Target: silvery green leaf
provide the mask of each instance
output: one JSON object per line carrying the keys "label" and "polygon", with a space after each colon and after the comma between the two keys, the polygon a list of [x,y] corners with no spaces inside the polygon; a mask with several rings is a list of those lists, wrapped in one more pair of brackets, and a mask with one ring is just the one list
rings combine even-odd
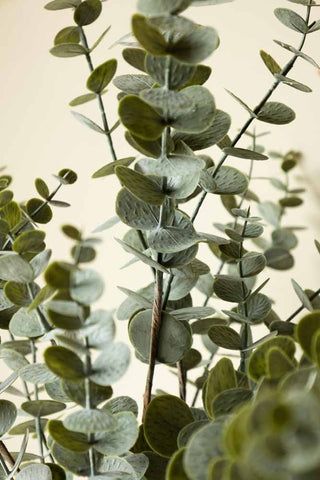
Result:
{"label": "silvery green leaf", "polygon": [[[154,289],[154,284],[152,283],[145,287],[140,289],[135,293],[140,296],[144,298],[143,302],[139,299],[134,296],[129,295],[129,291],[128,294],[126,288],[124,292],[128,297],[120,305],[117,311],[117,318],[120,320],[126,320],[131,317],[133,313],[142,307],[145,308],[144,305],[145,304],[144,300],[149,301],[152,306],[153,301]],[[147,307],[151,309],[151,306]]]}
{"label": "silvery green leaf", "polygon": [[276,43],[283,48],[293,53],[297,56],[303,59],[312,65],[316,68],[319,69],[320,67],[314,59],[307,55],[303,52],[301,52],[294,47],[290,45],[280,41],[276,40],[274,40],[275,42]]}
{"label": "silvery green leaf", "polygon": [[138,480],[142,480],[143,477],[144,479],[144,474],[146,473],[149,463],[148,457],[146,455],[142,454],[133,454],[129,451],[127,454],[122,457],[123,458],[134,468],[137,479]]}
{"label": "silvery green leaf", "polygon": [[[191,332],[186,327],[183,322],[178,321],[165,311],[162,315],[163,320],[157,356],[158,361],[162,363],[175,363],[180,360],[190,348],[192,343]],[[146,310],[135,315],[132,319],[129,325],[129,334],[130,340],[142,359],[146,362],[149,356],[151,337],[152,310]]]}
{"label": "silvery green leaf", "polygon": [[130,450],[130,449],[135,443],[137,439],[139,430],[137,421],[135,415],[131,412],[121,412],[113,415],[112,417],[116,422],[116,427],[103,433],[98,433],[95,437],[96,440],[94,446],[95,450],[105,455],[121,455]]}
{"label": "silvery green leaf", "polygon": [[192,2],[192,6],[203,6],[214,5],[218,5],[231,2],[234,0],[193,0]]}
{"label": "silvery green leaf", "polygon": [[235,168],[227,166],[223,166],[218,170],[217,174],[214,174],[215,168],[213,167],[208,169],[208,173],[212,174],[217,187],[215,193],[224,195],[227,194],[238,194],[243,192],[247,190],[248,184],[248,180],[247,176]]}
{"label": "silvery green leaf", "polygon": [[281,68],[277,62],[273,59],[273,57],[266,52],[262,50],[260,51],[260,55],[264,63],[268,69],[273,75],[278,74],[281,72]]}
{"label": "silvery green leaf", "polygon": [[34,465],[29,465],[24,468],[15,476],[16,480],[34,480],[35,478],[38,480],[52,480],[52,476],[50,468],[48,466],[39,464],[32,464]]}
{"label": "silvery green leaf", "polygon": [[10,473],[7,477],[8,480],[14,476],[19,468],[21,463],[24,459],[25,458],[25,454],[28,443],[29,437],[29,431],[27,430],[24,435],[24,437],[22,441],[20,449],[14,464],[12,468],[11,469]]}
{"label": "silvery green leaf", "polygon": [[216,422],[212,422],[200,429],[193,434],[188,445],[184,458],[183,463],[187,475],[196,480],[206,480],[208,467],[211,460],[216,457],[220,457],[222,453],[222,433],[223,427],[221,423]]}
{"label": "silvery green leaf", "polygon": [[294,265],[294,259],[290,252],[284,248],[276,247],[272,247],[263,252],[267,260],[267,266],[279,270],[286,270],[290,268]]}
{"label": "silvery green leaf", "polygon": [[308,33],[312,33],[318,31],[320,28],[320,20],[318,20],[314,22],[312,26],[308,29]]}
{"label": "silvery green leaf", "polygon": [[162,0],[155,2],[152,0],[138,0],[138,9],[143,13],[147,15],[162,15],[175,14],[179,13],[188,7],[193,0]]}
{"label": "silvery green leaf", "polygon": [[293,30],[304,34],[308,32],[308,26],[304,19],[299,15],[295,12],[289,9],[283,8],[278,8],[274,11],[276,18],[277,16],[278,20],[286,26]]}
{"label": "silvery green leaf", "polygon": [[5,380],[0,383],[0,394],[4,392],[9,388],[10,388],[13,383],[15,382],[18,377],[18,373],[16,372],[14,372]]}
{"label": "silvery green leaf", "polygon": [[59,44],[55,46],[50,49],[50,53],[54,56],[62,58],[74,57],[77,56],[84,55],[89,52],[86,48],[81,45],[77,43],[66,43],[62,44]]}
{"label": "silvery green leaf", "polygon": [[200,240],[195,230],[190,228],[186,229],[175,227],[168,227],[164,228],[159,228],[148,233],[148,242],[151,248],[159,252],[164,253],[174,253],[188,248],[199,242]]}
{"label": "silvery green leaf", "polygon": [[301,287],[296,281],[292,279],[291,281],[294,289],[299,299],[305,308],[311,312],[314,310],[314,309],[311,302],[308,297],[308,296]]}
{"label": "silvery green leaf", "polygon": [[104,310],[97,310],[92,312],[79,332],[82,337],[86,336],[88,339],[89,346],[94,348],[101,349],[105,346],[109,344],[113,341],[115,334],[115,326],[113,318],[112,313]]}
{"label": "silvery green leaf", "polygon": [[148,103],[156,108],[160,108],[170,117],[176,113],[176,111],[189,111],[193,108],[193,103],[190,98],[184,95],[183,91],[178,91],[170,90],[163,88],[152,88],[154,89],[144,90],[140,92],[140,96]]}
{"label": "silvery green leaf", "polygon": [[196,134],[188,134],[179,132],[175,132],[173,138],[176,140],[180,139],[188,145],[191,149],[195,151],[204,149],[212,146],[216,144],[226,136],[229,130],[231,124],[231,120],[230,116],[226,113],[220,110],[216,110],[216,114],[212,123],[207,129],[200,133]]}
{"label": "silvery green leaf", "polygon": [[101,127],[91,120],[78,112],[73,111],[71,112],[78,121],[83,124],[87,126],[98,133],[105,134],[105,132]]}
{"label": "silvery green leaf", "polygon": [[88,453],[80,453],[71,451],[64,448],[57,443],[53,443],[51,450],[52,454],[58,463],[68,471],[76,475],[85,476],[90,476],[90,462]]}
{"label": "silvery green leaf", "polygon": [[207,297],[211,297],[213,293],[213,284],[214,280],[211,274],[209,272],[208,274],[200,276],[197,282],[196,287],[199,291]]}
{"label": "silvery green leaf", "polygon": [[275,203],[268,201],[267,202],[263,202],[258,205],[259,212],[264,219],[270,223],[275,227],[278,227],[279,225],[281,209],[279,205]]}
{"label": "silvery green leaf", "polygon": [[117,427],[118,423],[117,418],[104,410],[92,409],[86,409],[88,408],[69,414],[63,421],[63,425],[69,430],[86,434],[104,432],[109,430],[113,430]]}
{"label": "silvery green leaf", "polygon": [[54,11],[57,10],[71,8],[75,8],[79,5],[81,0],[53,0],[45,5],[45,9]]}
{"label": "silvery green leaf", "polygon": [[9,348],[1,348],[0,353],[0,358],[2,358],[4,362],[11,370],[15,371],[19,370],[30,363],[28,361],[23,354],[19,352]]}
{"label": "silvery green leaf", "polygon": [[219,275],[215,277],[214,287],[214,291],[217,296],[223,300],[236,303],[243,302],[248,294],[248,290],[243,280],[239,278],[233,276],[227,275]]}
{"label": "silvery green leaf", "polygon": [[194,66],[185,64],[180,62],[172,57],[170,58],[166,56],[162,57],[149,55],[146,56],[145,65],[146,69],[148,73],[154,80],[157,84],[161,85],[165,85],[166,83],[165,73],[167,64],[169,67],[169,72],[168,87],[171,89],[177,88],[187,84],[194,74],[196,70]]}
{"label": "silvery green leaf", "polygon": [[93,372],[89,377],[96,383],[103,386],[110,385],[119,380],[125,373],[128,367],[130,359],[130,352],[127,346],[122,343],[115,343],[117,344],[108,345],[93,363],[92,372]]}
{"label": "silvery green leaf", "polygon": [[186,175],[186,171],[189,174],[194,174],[201,171],[205,166],[205,162],[201,158],[197,157],[182,155],[168,155],[167,157],[157,160],[150,158],[144,158],[137,163],[137,168],[145,173],[164,176],[169,177],[177,177]]}
{"label": "silvery green leaf", "polygon": [[104,290],[104,283],[102,277],[95,271],[91,269],[87,269],[83,270],[76,270],[71,273],[71,283],[70,294],[73,299],[77,302],[83,305],[90,305],[96,301],[100,298]]}
{"label": "silvery green leaf", "polygon": [[101,461],[99,468],[101,475],[96,476],[91,480],[132,480],[136,480],[136,475],[133,466],[122,457],[113,456],[105,456]]}
{"label": "silvery green leaf", "polygon": [[11,319],[9,326],[9,329],[12,334],[16,336],[26,337],[33,338],[42,336],[45,332],[39,319],[39,314],[35,311],[28,313],[26,308],[22,308],[17,312],[15,313]]}
{"label": "silvery green leaf", "polygon": [[284,228],[277,228],[279,229],[275,229],[272,233],[272,240],[273,246],[284,248],[288,250],[290,250],[296,247],[298,243],[298,240],[296,236],[291,230]]}
{"label": "silvery green leaf", "polygon": [[165,190],[166,195],[178,199],[184,199],[190,196],[194,192],[198,185],[200,177],[201,171],[196,173],[190,173],[185,175],[181,175],[172,177],[167,177],[166,192]]}
{"label": "silvery green leaf", "polygon": [[213,123],[216,110],[214,99],[210,92],[205,87],[199,86],[192,86],[184,89],[183,93],[193,104],[192,110],[186,115],[184,111],[177,111],[170,123],[175,130],[187,133],[197,133],[204,132]]}
{"label": "silvery green leaf", "polygon": [[28,283],[33,281],[34,275],[33,270],[30,264],[18,254],[14,254],[8,255],[0,255],[0,278],[5,281],[10,281],[22,283]]}
{"label": "silvery green leaf", "polygon": [[250,252],[246,254],[240,259],[241,271],[243,277],[249,277],[254,276],[258,274],[265,268],[266,264],[266,260],[264,256],[264,255],[254,252]]}
{"label": "silvery green leaf", "polygon": [[146,52],[142,49],[138,48],[134,48],[128,47],[129,48],[125,48],[122,52],[122,55],[126,62],[133,67],[145,73],[146,71],[145,63],[146,57]]}
{"label": "silvery green leaf", "polygon": [[27,382],[34,384],[43,384],[55,382],[58,378],[45,364],[41,363],[31,364],[25,366],[19,370],[19,375],[21,379]]}
{"label": "silvery green leaf", "polygon": [[7,400],[1,399],[0,402],[0,437],[2,437],[11,427],[14,423],[16,419],[17,415],[17,410],[15,406],[12,402]]}
{"label": "silvery green leaf", "polygon": [[312,89],[309,87],[301,83],[289,78],[279,74],[276,74],[275,76],[280,82],[290,86],[298,90],[303,92],[308,93],[312,92]]}
{"label": "silvery green leaf", "polygon": [[164,273],[169,273],[167,269],[154,260],[148,256],[142,253],[138,250],[132,247],[125,242],[119,239],[115,240],[123,247],[125,251],[134,255],[140,260],[144,263]]}
{"label": "silvery green leaf", "polygon": [[170,311],[170,315],[172,315],[176,320],[183,321],[188,321],[194,319],[198,319],[205,318],[215,313],[215,309],[211,307],[191,307],[189,308],[183,308],[178,310]]}
{"label": "silvery green leaf", "polygon": [[289,107],[282,103],[278,102],[267,102],[262,108],[258,114],[257,118],[261,121],[273,124],[281,125],[291,123],[295,118],[295,112]]}
{"label": "silvery green leaf", "polygon": [[140,295],[137,293],[128,289],[121,287],[117,287],[134,302],[139,306],[143,308],[148,308],[146,309],[152,308],[152,302],[147,299],[141,295]]}
{"label": "silvery green leaf", "polygon": [[117,161],[107,163],[107,164],[97,170],[92,176],[92,178],[100,178],[114,174],[117,166],[125,166],[127,167],[133,163],[136,157],[126,157],[121,159],[117,159]]}
{"label": "silvery green leaf", "polygon": [[139,74],[130,74],[118,76],[113,80],[113,84],[119,89],[127,94],[139,95],[140,92],[146,89],[150,89],[154,84],[154,80],[147,75]]}
{"label": "silvery green leaf", "polygon": [[132,412],[137,418],[138,412],[138,406],[136,402],[136,401],[129,397],[125,396],[119,396],[121,397],[117,397],[113,398],[106,403],[102,408],[102,409],[114,414],[122,412]]}
{"label": "silvery green leaf", "polygon": [[271,303],[269,299],[266,295],[259,293],[253,293],[246,302],[247,306],[247,315],[249,319],[253,322],[261,321],[270,313],[271,307]]}
{"label": "silvery green leaf", "polygon": [[116,211],[121,220],[126,224],[136,229],[147,230],[151,230],[158,227],[160,208],[157,206],[150,205],[138,199],[126,189],[121,189],[117,196],[116,205]]}
{"label": "silvery green leaf", "polygon": [[[85,379],[79,382],[66,381],[65,379],[62,383],[62,391],[67,399],[67,403],[71,401],[85,408],[86,406],[86,387],[87,380]],[[93,409],[110,398],[114,392],[110,386],[103,386],[99,385],[89,380],[90,392],[90,396],[91,408]]]}
{"label": "silvery green leaf", "polygon": [[120,220],[118,216],[113,216],[115,217],[112,217],[108,220],[94,229],[92,233],[99,233],[113,227],[115,225],[120,222]]}
{"label": "silvery green leaf", "polygon": [[220,41],[216,30],[211,27],[203,27],[197,25],[188,33],[182,36],[168,48],[170,54],[174,56],[178,60],[184,63],[191,64],[196,64],[202,62],[218,48]]}
{"label": "silvery green leaf", "polygon": [[241,148],[229,147],[227,147],[223,149],[224,153],[230,156],[233,156],[238,158],[254,160],[267,160],[268,158],[267,156],[252,150],[245,149]]}
{"label": "silvery green leaf", "polygon": [[233,98],[249,113],[252,118],[256,118],[257,117],[255,113],[253,111],[248,105],[232,92],[227,89],[226,90],[232,97]]}
{"label": "silvery green leaf", "polygon": [[52,414],[57,413],[65,409],[67,407],[64,403],[53,400],[49,400],[32,400],[21,403],[21,409],[25,412],[34,417],[45,417]]}
{"label": "silvery green leaf", "polygon": [[47,309],[61,315],[73,317],[81,316],[82,314],[82,309],[76,302],[65,300],[52,300],[46,304]]}
{"label": "silvery green leaf", "polygon": [[34,278],[36,278],[42,274],[48,265],[52,254],[52,250],[45,250],[34,257],[33,257],[30,263],[34,273]]}

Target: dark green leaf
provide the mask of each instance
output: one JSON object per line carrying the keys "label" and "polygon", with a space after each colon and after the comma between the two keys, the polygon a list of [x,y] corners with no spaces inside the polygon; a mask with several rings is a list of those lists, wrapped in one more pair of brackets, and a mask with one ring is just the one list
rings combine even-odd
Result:
{"label": "dark green leaf", "polygon": [[87,49],[81,45],[77,43],[62,43],[55,46],[50,49],[50,53],[54,56],[62,58],[77,57],[75,56],[86,55],[87,53]]}
{"label": "dark green leaf", "polygon": [[104,89],[110,82],[114,76],[116,72],[117,66],[117,62],[115,59],[111,59],[94,69],[94,70],[89,77],[87,81],[87,88],[96,94],[100,94]]}
{"label": "dark green leaf", "polygon": [[92,178],[99,178],[107,176],[115,173],[115,168],[118,166],[122,166],[120,165],[127,167],[132,163],[133,163],[136,157],[128,157],[121,159],[116,160],[118,161],[111,162],[101,168],[92,175]]}
{"label": "dark green leaf", "polygon": [[258,119],[261,121],[273,124],[277,124],[281,125],[290,123],[294,120],[296,116],[294,111],[289,107],[284,104],[277,102],[267,102],[262,108],[258,114]]}
{"label": "dark green leaf", "polygon": [[241,338],[239,334],[234,330],[228,326],[220,325],[213,325],[208,332],[209,338],[218,346],[228,349],[235,350],[241,350]]}
{"label": "dark green leaf", "polygon": [[121,183],[125,187],[135,196],[139,199],[149,204],[154,205],[161,205],[164,201],[166,197],[157,183],[148,177],[128,168],[124,166],[118,166],[115,168],[115,172]]}
{"label": "dark green leaf", "polygon": [[270,72],[274,75],[274,74],[278,74],[281,72],[281,68],[277,62],[273,59],[271,55],[270,55],[266,52],[262,50],[260,50],[260,55],[264,63]]}
{"label": "dark green leaf", "polygon": [[71,26],[70,27],[66,27],[59,31],[55,37],[54,41],[54,45],[65,44],[69,43],[76,44],[80,42],[80,35],[79,30],[77,27]]}
{"label": "dark green leaf", "polygon": [[50,436],[52,437],[54,441],[64,448],[73,452],[86,453],[90,448],[90,444],[87,439],[87,435],[80,433],[70,431],[64,427],[62,421],[56,420],[51,420],[48,424],[48,428]]}
{"label": "dark green leaf", "polygon": [[133,95],[128,95],[120,101],[119,108],[119,115],[123,124],[135,135],[147,140],[155,140],[160,137],[164,129],[165,125],[163,124],[161,116],[151,107],[141,99]]}
{"label": "dark green leaf", "polygon": [[239,148],[229,147],[223,148],[223,152],[227,155],[233,156],[238,158],[254,160],[267,160],[268,158],[267,156],[259,153],[255,151]]}
{"label": "dark green leaf", "polygon": [[58,346],[49,346],[44,353],[44,358],[46,363],[50,370],[51,370],[62,379],[72,381],[79,381],[85,377],[84,366],[80,358],[74,353],[64,347]]}
{"label": "dark green leaf", "polygon": [[217,296],[222,299],[229,302],[239,303],[244,301],[247,295],[248,290],[243,280],[239,278],[227,275],[220,275],[216,277],[214,284],[214,291]]}
{"label": "dark green leaf", "polygon": [[99,17],[102,10],[102,5],[100,0],[85,0],[77,7],[74,13],[74,19],[75,23],[81,27],[92,23]]}

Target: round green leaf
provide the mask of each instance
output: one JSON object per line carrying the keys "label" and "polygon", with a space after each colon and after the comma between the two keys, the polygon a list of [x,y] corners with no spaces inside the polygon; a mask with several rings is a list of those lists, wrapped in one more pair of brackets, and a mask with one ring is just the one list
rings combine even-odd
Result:
{"label": "round green leaf", "polygon": [[130,65],[139,70],[143,72],[145,72],[145,66],[146,52],[143,50],[139,48],[134,48],[128,47],[130,48],[126,48],[122,51],[122,55],[126,62]]}
{"label": "round green leaf", "polygon": [[283,351],[291,360],[294,358],[295,350],[295,344],[293,340],[289,337],[283,336],[278,336],[270,339],[265,342],[254,351],[250,357],[248,363],[248,373],[253,380],[257,381],[263,376],[267,374],[267,356],[268,352],[271,348],[276,347]]}
{"label": "round green leaf", "polygon": [[74,16],[74,20],[77,25],[82,26],[88,25],[92,23],[100,16],[102,9],[102,5],[100,0],[85,0],[75,9]]}
{"label": "round green leaf", "polygon": [[33,271],[31,265],[24,259],[19,255],[15,255],[12,254],[8,255],[4,255],[0,256],[0,278],[5,281],[11,281],[21,283],[30,283],[33,279]]}
{"label": "round green leaf", "polygon": [[279,21],[286,26],[295,31],[302,33],[307,33],[308,29],[308,26],[304,19],[299,15],[295,12],[289,9],[283,8],[277,8],[274,12]]}
{"label": "round green leaf", "polygon": [[21,408],[22,410],[32,416],[37,417],[42,417],[56,413],[61,411],[65,409],[66,405],[63,403],[52,400],[33,400],[22,403]]}
{"label": "round green leaf", "polygon": [[19,235],[14,242],[12,247],[14,251],[20,254],[28,252],[34,253],[38,253],[42,251],[45,247],[44,241],[45,237],[45,232],[37,230],[29,230],[31,231],[24,232]]}
{"label": "round green leaf", "polygon": [[130,412],[120,412],[111,417],[116,422],[116,426],[112,429],[103,433],[98,433],[95,437],[96,440],[94,446],[95,450],[96,450],[104,455],[121,455],[130,450],[137,440],[139,431],[138,423],[134,414]]}
{"label": "round green leaf", "polygon": [[14,423],[16,419],[17,415],[17,410],[14,404],[11,402],[7,400],[1,399],[0,402],[0,437],[2,437],[11,427]]}
{"label": "round green leaf", "polygon": [[[157,359],[162,363],[175,363],[183,358],[186,352],[190,349],[192,342],[191,334],[183,324],[167,313],[163,313],[157,355]],[[152,310],[146,310],[134,316],[129,325],[129,334],[130,340],[141,357],[146,361],[149,357],[151,338]]]}
{"label": "round green leaf", "polygon": [[44,224],[49,223],[52,218],[53,215],[50,206],[43,201],[43,200],[35,198],[31,198],[27,203],[26,207],[28,215],[37,223]]}
{"label": "round green leaf", "polygon": [[56,375],[65,380],[74,381],[79,381],[85,377],[84,366],[81,360],[77,355],[66,348],[61,346],[50,346],[45,350],[44,354],[44,358],[47,365]]}
{"label": "round green leaf", "polygon": [[50,468],[46,465],[36,464],[32,464],[34,465],[29,465],[23,468],[24,469],[14,476],[18,480],[34,480],[35,478],[38,480],[53,480],[53,477]]}
{"label": "round green leaf", "polygon": [[51,372],[46,365],[41,363],[36,363],[38,364],[33,364],[27,365],[20,370],[19,375],[24,382],[29,382],[35,384],[43,384],[55,382],[57,379],[56,375]]}
{"label": "round green leaf", "polygon": [[63,421],[64,427],[71,431],[84,433],[86,434],[102,432],[109,430],[113,430],[117,427],[118,423],[116,418],[107,412],[103,410],[91,409],[83,409],[83,410],[75,412],[67,416]]}
{"label": "round green leaf", "polygon": [[264,252],[264,255],[267,261],[267,266],[274,269],[279,270],[286,270],[292,268],[294,264],[294,259],[290,252],[284,248],[276,247],[271,247]]}
{"label": "round green leaf", "polygon": [[74,265],[63,262],[53,262],[47,269],[45,273],[45,280],[48,285],[57,289],[68,289],[70,286],[70,281],[71,275],[74,269],[75,269]]}
{"label": "round green leaf", "polygon": [[100,94],[104,89],[110,82],[114,76],[116,72],[117,66],[117,62],[115,59],[111,59],[94,69],[94,70],[89,77],[87,81],[87,88],[96,94]]}
{"label": "round green leaf", "polygon": [[261,121],[273,124],[277,124],[281,125],[291,123],[295,118],[295,112],[289,107],[284,104],[277,102],[267,102],[262,108],[258,114],[258,119]]}
{"label": "round green leaf", "polygon": [[153,27],[148,21],[146,17],[136,14],[132,18],[132,30],[136,38],[146,51],[154,55],[166,55],[167,43],[164,37],[157,28]]}
{"label": "round green leaf", "polygon": [[217,296],[223,300],[230,302],[238,303],[244,301],[248,292],[247,288],[244,281],[239,278],[228,275],[220,275],[216,277],[214,284],[214,291]]}
{"label": "round green leaf", "polygon": [[115,168],[118,166],[123,166],[127,167],[134,161],[136,157],[125,157],[127,158],[119,159],[115,162],[111,162],[101,168],[95,172],[92,176],[92,178],[99,178],[110,175],[115,173]]}
{"label": "round green leaf", "polygon": [[249,277],[254,276],[258,274],[265,268],[266,264],[266,258],[261,254],[253,252],[250,252],[243,256],[243,257],[240,261],[242,271],[241,272],[243,277]]}
{"label": "round green leaf", "polygon": [[146,203],[153,205],[161,205],[164,201],[166,197],[157,183],[150,178],[138,172],[128,168],[124,166],[118,166],[115,168],[115,172],[121,183],[125,187],[135,196]]}
{"label": "round green leaf", "polygon": [[10,332],[15,336],[34,338],[42,336],[44,334],[44,330],[39,320],[38,313],[34,311],[28,313],[26,309],[22,308],[18,312],[14,314],[10,322],[9,327]]}
{"label": "round green leaf", "polygon": [[241,350],[241,338],[239,334],[234,330],[228,326],[220,325],[213,325],[208,332],[209,338],[218,346],[228,349],[235,350]]}
{"label": "round green leaf", "polygon": [[204,398],[205,408],[209,416],[213,418],[213,412],[212,407],[214,399],[222,392],[232,389],[237,387],[236,375],[231,360],[227,358],[222,358],[211,370],[208,377],[204,394]]}
{"label": "round green leaf", "polygon": [[183,401],[176,397],[171,395],[160,395],[153,399],[146,410],[144,426],[144,431],[147,442],[155,452],[165,457],[171,457],[173,453],[177,450],[177,440],[180,430],[188,424],[193,422],[194,418],[190,409]]}
{"label": "round green leaf", "polygon": [[217,395],[213,401],[212,406],[212,411],[215,418],[222,415],[229,415],[235,409],[245,402],[247,402],[251,399],[253,395],[252,391],[242,388],[234,388],[224,391]]}
{"label": "round green leaf", "polygon": [[106,386],[110,385],[118,381],[125,373],[128,367],[130,359],[130,352],[126,344],[121,343],[117,343],[106,346],[102,352],[93,363],[92,372],[89,378],[99,385]]}
{"label": "round green leaf", "polygon": [[14,282],[7,282],[4,288],[4,292],[8,300],[15,305],[25,307],[29,306],[31,304],[33,296],[37,295],[39,291],[38,285],[34,283],[25,284]]}
{"label": "round green leaf", "polygon": [[59,31],[55,37],[54,40],[54,45],[64,44],[69,43],[76,44],[80,42],[80,35],[79,30],[77,27],[71,26],[70,27],[66,27]]}
{"label": "round green leaf", "polygon": [[76,432],[72,432],[64,427],[62,421],[56,420],[52,420],[48,422],[48,430],[50,435],[54,441],[64,448],[70,451],[75,452],[83,453],[87,452],[90,448],[90,444],[87,439],[87,435],[80,433]]}
{"label": "round green leaf", "polygon": [[127,129],[132,133],[137,136],[147,140],[157,140],[161,135],[165,126],[160,115],[151,107],[145,102],[136,96],[134,95],[127,95],[120,101],[119,108],[119,115],[122,122]]}
{"label": "round green leaf", "polygon": [[243,192],[247,190],[248,186],[248,177],[234,167],[222,166],[215,175],[214,172],[214,167],[208,169],[208,173],[214,174],[214,180],[216,184],[216,189],[214,193],[223,195],[228,194],[238,194]]}
{"label": "round green leaf", "polygon": [[[63,380],[62,385],[62,390],[68,399],[84,407],[86,406],[86,390],[85,381],[74,382],[70,381]],[[112,388],[109,386],[102,386],[90,381],[89,385],[90,387],[90,397],[91,403],[93,408],[97,407],[99,404],[109,399],[112,395]]]}
{"label": "round green leaf", "polygon": [[299,322],[296,328],[296,337],[304,352],[308,358],[312,361],[314,360],[312,354],[312,345],[313,339],[320,328],[320,311],[314,311],[304,316]]}
{"label": "round green leaf", "polygon": [[103,292],[104,288],[104,283],[102,278],[96,271],[89,269],[83,270],[75,270],[71,273],[70,288],[70,294],[73,300],[83,305],[90,305],[100,298]]}
{"label": "round green leaf", "polygon": [[185,452],[186,448],[181,448],[181,449],[174,453],[168,465],[166,475],[166,480],[187,480],[190,478],[186,475],[183,464],[183,459]]}

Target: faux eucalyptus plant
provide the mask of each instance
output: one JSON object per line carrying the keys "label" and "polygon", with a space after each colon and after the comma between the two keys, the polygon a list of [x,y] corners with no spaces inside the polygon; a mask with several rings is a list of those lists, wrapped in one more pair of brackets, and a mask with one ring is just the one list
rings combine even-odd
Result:
{"label": "faux eucalyptus plant", "polygon": [[[290,77],[296,61],[305,61],[319,67],[303,50],[307,37],[320,29],[320,22],[312,19],[319,5],[310,0],[287,0],[305,10],[304,17],[289,8],[277,8],[274,15],[301,38],[297,48],[280,41],[275,42],[288,52],[288,63],[282,67],[264,50],[260,57],[273,77],[272,86],[253,109],[230,91],[230,95],[247,111],[248,119],[233,140],[228,136],[232,117],[217,107],[212,93],[204,86],[212,69],[203,64],[220,45],[216,29],[199,25],[184,15],[188,7],[221,4],[232,0],[138,0],[138,13],[132,17],[132,33],[119,40],[131,73],[116,77],[117,59],[109,59],[95,68],[92,54],[108,36],[108,27],[91,47],[84,30],[110,7],[99,0],[53,0],[44,7],[48,10],[65,10],[71,25],[57,32],[51,52],[56,57],[83,57],[88,64],[87,92],[70,101],[72,108],[96,100],[101,114],[101,126],[74,110],[74,117],[107,139],[111,160],[92,175],[94,179],[115,175],[121,186],[115,202],[116,215],[94,230],[95,235],[123,221],[129,228],[119,243],[131,256],[126,268],[139,261],[144,263],[150,282],[136,292],[120,286],[125,298],[116,311],[94,308],[104,289],[103,278],[87,265],[95,259],[98,235],[86,236],[70,224],[61,228],[73,244],[69,261],[53,261],[40,226],[52,220],[51,206],[69,206],[55,197],[62,186],[74,184],[78,176],[68,168],[57,173],[58,186],[51,193],[44,179],[34,181],[39,197],[19,204],[9,187],[12,178],[4,172],[0,178],[0,327],[5,331],[0,348],[0,359],[13,372],[0,383],[0,479],[33,480],[61,480],[84,477],[96,480],[312,480],[320,479],[320,289],[308,290],[291,280],[301,306],[281,319],[272,300],[262,291],[274,269],[286,271],[292,268],[299,227],[285,225],[286,210],[301,205],[304,189],[292,184],[291,173],[301,160],[300,152],[266,152],[259,140],[265,135],[263,124],[282,125],[294,121],[295,113],[289,106],[272,100],[273,93],[281,84],[309,94],[312,89]],[[113,386],[126,372],[131,357],[127,340],[115,341],[115,321],[126,321],[135,359],[146,364],[146,383],[141,410],[131,396],[113,396]],[[252,190],[252,177],[259,177],[259,161],[267,161],[271,156],[278,165],[275,176],[267,179],[276,190],[272,201],[262,199]],[[223,204],[226,215],[222,224],[211,211],[207,232],[198,232],[195,221],[208,195]],[[166,364],[177,379],[179,395],[152,389],[158,363]],[[103,97],[112,82],[119,91],[119,120],[110,127]],[[112,133],[121,125],[125,127],[130,157],[118,159]],[[199,243],[205,243],[212,253],[214,269],[199,258]],[[21,437],[19,452],[10,451],[11,438]],[[228,166],[229,157],[237,157],[239,168]],[[195,290],[203,296],[203,305],[195,304]],[[293,322],[303,310],[299,323]],[[237,146],[245,140],[249,147]],[[196,347],[202,339],[201,353]],[[320,254],[320,243],[314,242]]]}

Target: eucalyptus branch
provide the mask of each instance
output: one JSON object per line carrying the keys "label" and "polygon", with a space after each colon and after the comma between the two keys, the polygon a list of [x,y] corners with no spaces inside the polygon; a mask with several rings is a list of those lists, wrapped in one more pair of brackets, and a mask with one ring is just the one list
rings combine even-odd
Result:
{"label": "eucalyptus branch", "polygon": [[[279,79],[276,79],[274,83],[260,102],[254,109],[253,112],[256,116],[251,116],[245,123],[237,135],[231,143],[230,147],[235,147],[246,132],[249,127],[255,119],[265,105],[281,82]],[[298,57],[296,53],[291,59],[284,67],[281,71],[279,75],[286,76],[290,72],[294,65]],[[191,217],[191,221],[194,222],[207,195],[207,192],[203,192],[195,209]],[[225,153],[222,157],[213,173],[213,179],[229,156],[229,155]],[[298,48],[298,52],[301,52],[304,46],[307,36],[307,32],[305,32]],[[307,5],[306,23],[309,24],[310,16],[312,5]]]}
{"label": "eucalyptus branch", "polygon": [[12,467],[13,469],[15,462],[12,456],[8,450],[4,442],[0,440],[0,454],[3,459],[7,462],[11,469]]}
{"label": "eucalyptus branch", "polygon": [[[291,321],[302,311],[303,311],[305,307],[306,309],[305,305],[302,304],[299,308],[292,313],[286,320],[286,322],[290,322]],[[308,297],[310,301],[314,300],[320,293],[320,287],[318,290],[313,293],[310,297]]]}
{"label": "eucalyptus branch", "polygon": [[[101,115],[105,133],[108,143],[112,157],[113,161],[117,161],[117,157],[114,146],[108,123],[104,105],[101,94],[97,93],[96,95]],[[80,36],[82,45],[86,48],[87,52],[85,55],[91,73],[94,69],[86,36],[83,27],[79,27]]]}
{"label": "eucalyptus branch", "polygon": [[0,454],[0,463],[5,475],[8,476],[10,474],[10,470],[9,470],[1,453]]}
{"label": "eucalyptus branch", "polygon": [[[85,403],[86,409],[90,410],[92,407],[91,390],[90,379],[86,377],[85,382]],[[85,345],[88,350],[88,352],[85,358],[85,369],[87,374],[91,373],[92,367],[92,362],[91,358],[90,347],[88,337],[85,337]],[[90,470],[90,474],[92,478],[96,476],[96,470],[95,461],[92,448],[89,451]],[[88,436],[88,440],[90,443],[94,443],[95,437],[93,433],[89,433]]]}
{"label": "eucalyptus branch", "polygon": [[[40,462],[44,464],[44,459],[43,438],[44,434],[42,428],[40,419],[39,415],[36,415],[34,420],[35,422],[35,427],[38,444],[40,457]],[[36,364],[37,360],[35,341],[34,340],[30,340],[30,344],[31,348],[33,364]],[[38,391],[38,386],[36,383],[34,386],[34,394],[35,400],[39,400]]]}
{"label": "eucalyptus branch", "polygon": [[[248,345],[249,331],[249,325],[244,323],[243,330],[241,335],[241,360],[239,368],[241,372],[245,372],[246,362],[246,353],[242,351],[242,349],[246,349]],[[241,279],[245,278],[244,277],[243,272],[242,262],[243,254],[243,239],[239,246],[239,274]],[[242,287],[243,296],[245,299],[243,303],[244,312],[246,317],[248,316],[247,299],[245,298],[246,294],[244,279],[241,283]],[[244,223],[242,231],[242,238],[244,238],[245,232],[247,225],[247,219]],[[250,213],[250,208],[249,207],[247,217]]]}

